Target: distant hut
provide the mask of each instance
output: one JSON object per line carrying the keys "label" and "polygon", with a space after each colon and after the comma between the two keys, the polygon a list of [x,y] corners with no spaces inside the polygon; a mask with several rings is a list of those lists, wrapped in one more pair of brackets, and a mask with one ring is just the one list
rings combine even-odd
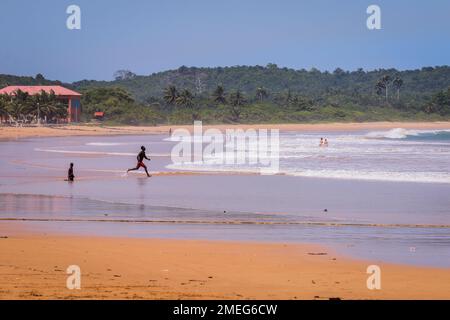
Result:
{"label": "distant hut", "polygon": [[95,112],[94,114],[94,118],[97,120],[102,121],[104,118],[104,114],[105,116],[104,112]]}

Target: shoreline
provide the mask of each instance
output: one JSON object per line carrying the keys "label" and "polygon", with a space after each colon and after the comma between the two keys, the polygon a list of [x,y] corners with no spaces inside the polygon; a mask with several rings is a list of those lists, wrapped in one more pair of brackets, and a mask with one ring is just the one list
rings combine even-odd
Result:
{"label": "shoreline", "polygon": [[[186,129],[192,131],[193,125],[176,125],[146,126],[113,126],[91,125],[87,124],[85,125],[63,125],[43,127],[8,127],[0,126],[0,140],[13,140],[22,138],[39,137],[89,136],[130,135],[153,134],[168,134],[170,129],[174,130],[178,128]],[[216,128],[220,130],[231,129],[278,129],[281,131],[346,131],[369,130],[387,130],[397,128],[425,130],[429,130],[450,129],[450,121],[446,122],[379,122],[345,123],[283,124],[230,124],[204,125],[202,129]]]}
{"label": "shoreline", "polygon": [[[338,255],[326,247],[311,244],[269,243],[234,241],[148,239],[78,236],[30,232],[20,228],[20,222],[0,222],[0,287],[0,299],[305,299],[328,299],[332,298],[349,299],[450,299],[450,269],[410,266],[358,260]],[[82,273],[81,290],[70,290],[66,288],[66,267],[74,264],[79,265]],[[366,268],[373,264],[379,265],[382,273],[381,290],[369,290],[366,285],[367,277]]]}

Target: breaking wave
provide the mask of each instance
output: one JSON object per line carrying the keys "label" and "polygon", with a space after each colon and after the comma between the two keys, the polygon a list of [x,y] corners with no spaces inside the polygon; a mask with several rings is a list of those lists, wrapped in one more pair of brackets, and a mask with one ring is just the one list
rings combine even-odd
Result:
{"label": "breaking wave", "polygon": [[399,139],[422,140],[450,140],[450,130],[410,130],[402,128],[397,128],[386,131],[377,131],[369,132],[366,136],[367,138],[378,139]]}

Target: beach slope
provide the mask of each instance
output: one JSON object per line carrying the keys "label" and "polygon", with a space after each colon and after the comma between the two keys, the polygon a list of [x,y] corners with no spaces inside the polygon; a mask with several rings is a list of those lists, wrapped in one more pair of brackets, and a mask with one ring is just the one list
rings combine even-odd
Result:
{"label": "beach slope", "polygon": [[[36,234],[7,235],[9,230],[18,223],[3,222],[0,227],[0,299],[328,299],[332,298],[349,299],[450,299],[450,269],[425,268],[377,263],[381,269],[381,290],[368,290],[366,283],[369,276],[366,272],[368,266],[375,262],[352,260],[336,255],[328,249],[311,245],[175,240],[89,237]],[[66,270],[69,265],[78,265],[81,269],[81,290],[69,290],[66,286],[67,275]]]}

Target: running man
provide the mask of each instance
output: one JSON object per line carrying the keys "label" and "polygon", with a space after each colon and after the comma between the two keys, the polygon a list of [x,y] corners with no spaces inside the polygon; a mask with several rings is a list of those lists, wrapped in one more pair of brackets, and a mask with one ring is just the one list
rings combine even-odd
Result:
{"label": "running man", "polygon": [[149,175],[147,168],[143,161],[145,159],[149,160],[150,162],[151,158],[150,160],[146,155],[145,150],[146,150],[144,146],[141,146],[141,150],[139,154],[137,156],[137,165],[135,168],[131,168],[127,170],[127,174],[130,170],[131,171],[139,170],[140,167],[143,167],[148,177],[151,177],[151,175]]}

